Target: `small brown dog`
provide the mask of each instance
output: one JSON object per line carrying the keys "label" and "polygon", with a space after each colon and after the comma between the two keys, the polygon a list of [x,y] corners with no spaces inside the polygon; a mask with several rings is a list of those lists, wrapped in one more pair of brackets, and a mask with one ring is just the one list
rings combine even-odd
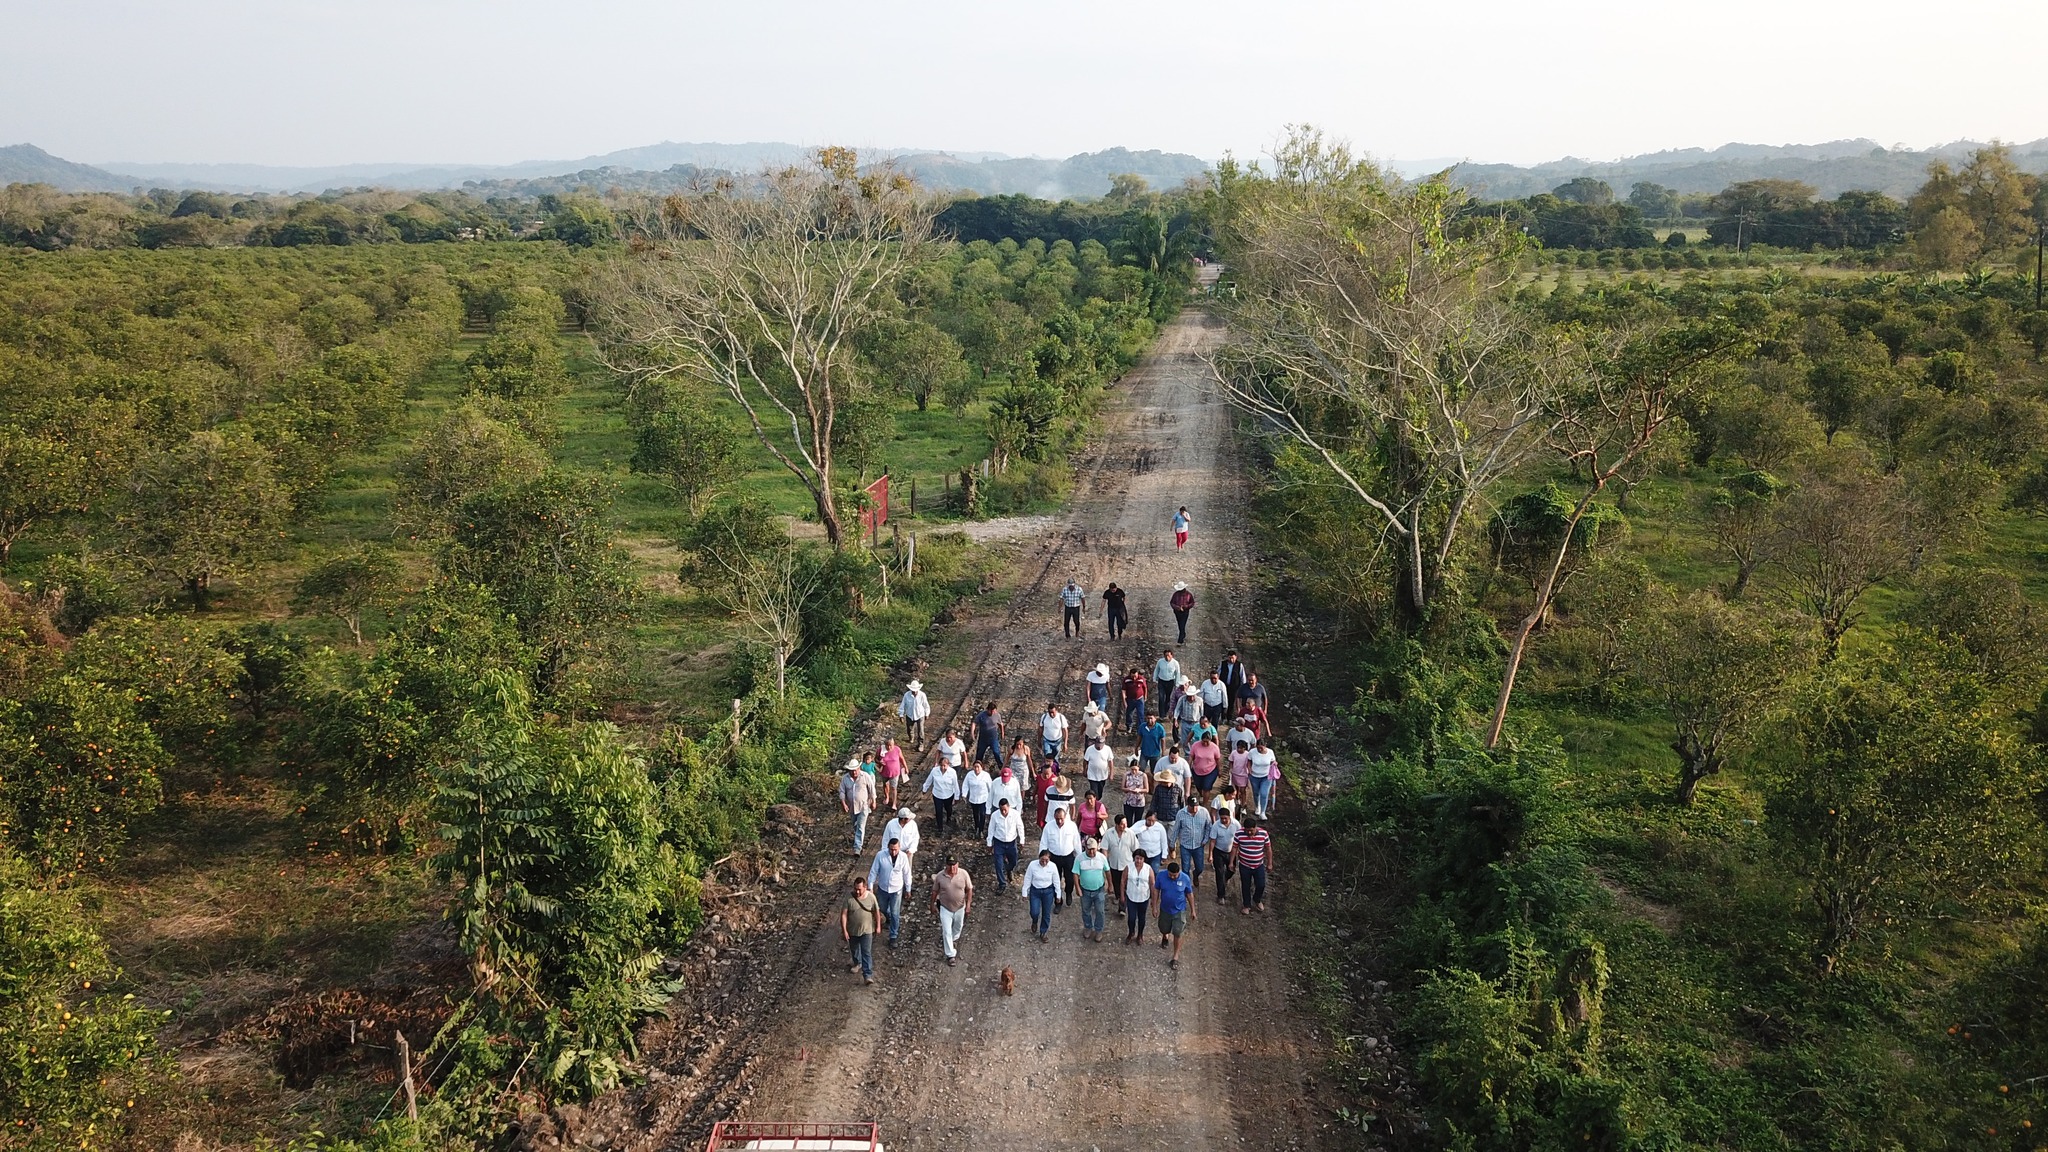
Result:
{"label": "small brown dog", "polygon": [[1014,996],[1015,986],[1015,974],[1011,967],[1006,966],[1000,971],[999,984],[1001,993],[1006,996]]}

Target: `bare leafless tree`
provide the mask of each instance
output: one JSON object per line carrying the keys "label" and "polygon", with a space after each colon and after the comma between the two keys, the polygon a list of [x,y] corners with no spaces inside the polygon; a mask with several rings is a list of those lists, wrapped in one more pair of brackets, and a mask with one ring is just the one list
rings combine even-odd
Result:
{"label": "bare leafless tree", "polygon": [[1226,399],[1255,416],[1270,431],[1298,442],[1358,498],[1381,539],[1399,556],[1402,607],[1419,624],[1444,582],[1459,535],[1488,490],[1542,446],[1556,416],[1556,345],[1514,310],[1503,293],[1524,240],[1520,233],[1491,218],[1457,219],[1466,195],[1442,180],[1407,185],[1309,129],[1299,129],[1276,154],[1274,174],[1237,180],[1226,190],[1228,249],[1240,292],[1229,310],[1231,336],[1212,359],[1213,378]]}
{"label": "bare leafless tree", "polygon": [[1796,608],[1816,621],[1822,634],[1824,659],[1837,656],[1842,639],[1859,618],[1856,606],[1872,588],[1911,569],[1930,535],[1899,476],[1879,474],[1865,467],[1841,467],[1834,473],[1804,479],[1780,506],[1775,551],[1780,591]]}
{"label": "bare leafless tree", "polygon": [[886,169],[862,171],[852,150],[826,147],[811,164],[769,172],[747,185],[728,180],[667,198],[632,223],[632,242],[608,267],[599,308],[600,349],[609,365],[637,380],[676,376],[717,385],[742,407],[759,441],[809,492],[828,538],[836,549],[844,537],[833,485],[833,424],[854,383],[856,339],[888,313],[894,288],[931,239],[934,210],[905,176]]}
{"label": "bare leafless tree", "polygon": [[701,584],[771,653],[778,698],[786,694],[788,667],[802,642],[804,613],[824,586],[825,567],[805,555],[806,548],[791,541],[779,541],[767,548],[743,535],[729,520],[717,539],[701,540],[695,554],[707,577]]}

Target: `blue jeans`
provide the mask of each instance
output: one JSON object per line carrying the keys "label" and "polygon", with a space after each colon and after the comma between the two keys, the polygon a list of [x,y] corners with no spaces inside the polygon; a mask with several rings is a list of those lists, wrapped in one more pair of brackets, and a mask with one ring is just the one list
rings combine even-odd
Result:
{"label": "blue jeans", "polygon": [[1203,846],[1178,845],[1178,852],[1183,871],[1191,874],[1195,878],[1197,885],[1204,870],[1204,860],[1205,852]]}
{"label": "blue jeans", "polygon": [[1097,705],[1098,710],[1106,712],[1108,703],[1108,684],[1096,684],[1090,680],[1088,691],[1089,700]]}
{"label": "blue jeans", "polygon": [[873,971],[872,946],[872,934],[862,934],[849,937],[849,949],[853,962],[858,965],[864,977],[872,977]]}
{"label": "blue jeans", "polygon": [[899,892],[891,893],[884,892],[876,894],[886,922],[889,942],[894,943],[899,937],[903,893]]}
{"label": "blue jeans", "polygon": [[855,851],[860,851],[864,845],[865,830],[869,812],[853,812],[851,816]]}
{"label": "blue jeans", "polygon": [[1057,757],[1063,748],[1063,740],[1049,737],[1041,737],[1041,754],[1048,757]]}
{"label": "blue jeans", "polygon": [[1125,703],[1120,726],[1127,731],[1134,731],[1147,723],[1148,716],[1146,702],[1142,698]]}
{"label": "blue jeans", "polygon": [[1251,776],[1250,781],[1254,799],[1254,812],[1262,817],[1268,813],[1272,792],[1273,778],[1269,775],[1265,777]]}
{"label": "blue jeans", "polygon": [[1047,934],[1050,930],[1058,888],[1032,888],[1029,893],[1029,903],[1034,933],[1042,935]]}
{"label": "blue jeans", "polygon": [[1016,869],[1018,856],[1018,843],[1014,841],[994,841],[991,846],[993,851],[993,865],[998,888],[1005,888]]}
{"label": "blue jeans", "polygon": [[1127,936],[1143,939],[1145,933],[1149,901],[1131,901],[1126,898],[1125,909],[1127,921]]}
{"label": "blue jeans", "polygon": [[1084,888],[1081,892],[1081,911],[1084,930],[1099,933],[1104,930],[1106,889],[1088,890]]}

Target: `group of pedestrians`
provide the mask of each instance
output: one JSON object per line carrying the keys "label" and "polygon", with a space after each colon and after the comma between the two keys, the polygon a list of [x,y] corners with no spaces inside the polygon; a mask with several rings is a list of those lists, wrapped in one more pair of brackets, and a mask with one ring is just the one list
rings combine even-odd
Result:
{"label": "group of pedestrians", "polygon": [[[904,747],[894,738],[844,765],[838,795],[851,820],[855,855],[867,851],[870,816],[893,810],[866,873],[857,879],[837,918],[856,973],[872,984],[874,937],[896,948],[917,888],[925,887],[946,963],[958,963],[960,938],[976,905],[977,881],[964,854],[978,840],[984,880],[999,894],[1017,890],[1039,942],[1048,941],[1057,915],[1077,905],[1082,939],[1102,942],[1113,914],[1124,920],[1126,946],[1156,941],[1176,968],[1208,876],[1215,906],[1228,904],[1234,879],[1240,915],[1264,914],[1273,865],[1268,819],[1282,771],[1272,744],[1270,693],[1233,650],[1198,680],[1168,646],[1148,669],[1133,665],[1119,677],[1105,661],[1087,671],[1081,711],[1071,718],[1055,699],[1017,731],[994,701],[983,703],[965,733],[943,728],[913,794]],[[914,679],[898,702],[904,740],[920,753],[931,706]],[[910,804],[918,794],[931,797],[931,834],[946,846],[940,866],[920,873],[917,861],[925,831]],[[1063,627],[1073,633],[1087,599],[1073,580],[1061,594]],[[1128,625],[1122,591],[1112,584],[1103,597],[1114,636]],[[1174,603],[1183,636],[1187,621]]]}

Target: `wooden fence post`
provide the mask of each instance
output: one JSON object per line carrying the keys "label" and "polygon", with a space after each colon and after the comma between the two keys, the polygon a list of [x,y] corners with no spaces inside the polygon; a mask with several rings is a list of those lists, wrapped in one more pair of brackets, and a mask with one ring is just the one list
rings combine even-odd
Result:
{"label": "wooden fence post", "polygon": [[394,1032],[396,1070],[404,1096],[408,1121],[416,1123],[418,1119],[416,1089],[412,1071],[409,1044],[401,1032]]}
{"label": "wooden fence post", "polygon": [[731,716],[731,745],[736,749],[741,742],[742,712],[742,700],[735,697],[732,701]]}

